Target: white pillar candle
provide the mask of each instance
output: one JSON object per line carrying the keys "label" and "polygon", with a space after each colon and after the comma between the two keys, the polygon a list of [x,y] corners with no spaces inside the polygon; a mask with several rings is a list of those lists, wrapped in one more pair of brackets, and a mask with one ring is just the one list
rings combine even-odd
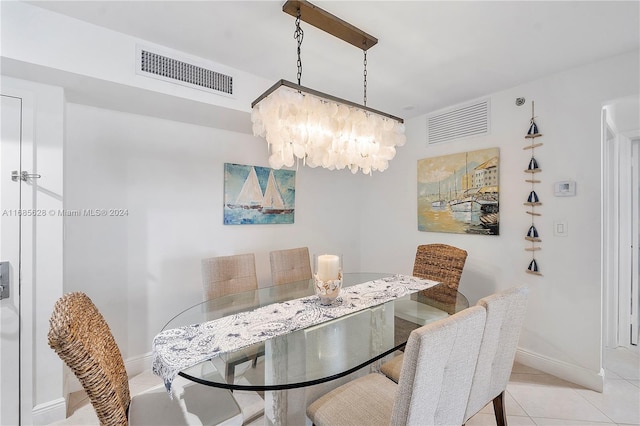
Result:
{"label": "white pillar candle", "polygon": [[317,274],[319,279],[322,281],[334,280],[339,277],[339,256],[335,255],[330,255],[326,254],[318,256]]}

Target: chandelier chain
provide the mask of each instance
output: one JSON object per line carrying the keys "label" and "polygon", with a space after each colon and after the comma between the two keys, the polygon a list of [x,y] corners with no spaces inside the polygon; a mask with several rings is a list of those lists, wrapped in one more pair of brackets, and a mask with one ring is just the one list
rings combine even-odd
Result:
{"label": "chandelier chain", "polygon": [[301,83],[302,70],[301,51],[301,47],[304,35],[304,32],[300,26],[301,14],[299,7],[297,13],[295,24],[296,28],[295,27],[294,37],[297,41],[297,80],[299,86]]}
{"label": "chandelier chain", "polygon": [[364,54],[364,58],[363,65],[364,63],[363,82],[363,88],[364,94],[363,105],[366,106],[367,104],[367,50],[363,50]]}

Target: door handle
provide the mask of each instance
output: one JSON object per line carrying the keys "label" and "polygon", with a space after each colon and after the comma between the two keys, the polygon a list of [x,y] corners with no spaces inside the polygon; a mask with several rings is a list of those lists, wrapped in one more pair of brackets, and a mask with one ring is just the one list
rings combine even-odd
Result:
{"label": "door handle", "polygon": [[0,300],[10,297],[10,290],[9,286],[10,282],[9,277],[9,262],[0,262]]}
{"label": "door handle", "polygon": [[36,178],[41,178],[41,175],[37,174],[30,174],[26,171],[19,172],[14,170],[11,174],[12,181],[16,182],[19,180],[23,181],[27,181],[29,179]]}

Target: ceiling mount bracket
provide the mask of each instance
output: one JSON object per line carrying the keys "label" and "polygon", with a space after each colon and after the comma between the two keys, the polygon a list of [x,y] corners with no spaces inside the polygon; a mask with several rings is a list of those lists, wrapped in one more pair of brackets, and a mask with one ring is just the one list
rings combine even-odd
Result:
{"label": "ceiling mount bracket", "polygon": [[288,0],[283,6],[282,10],[292,16],[296,17],[300,9],[300,19],[305,22],[365,51],[377,44],[378,40],[372,36],[343,20],[316,6],[305,0]]}

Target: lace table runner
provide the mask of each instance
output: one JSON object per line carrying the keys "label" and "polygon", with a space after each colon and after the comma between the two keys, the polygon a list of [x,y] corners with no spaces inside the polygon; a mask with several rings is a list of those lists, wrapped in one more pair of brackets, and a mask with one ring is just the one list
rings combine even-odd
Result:
{"label": "lace table runner", "polygon": [[153,341],[153,372],[163,378],[166,388],[170,393],[172,382],[180,371],[222,354],[234,351],[250,345],[359,311],[437,285],[436,281],[420,279],[412,276],[397,275],[367,282],[342,289],[339,299],[334,305],[326,306],[320,305],[315,295],[289,301],[277,303],[203,323],[166,330],[158,334]]}

